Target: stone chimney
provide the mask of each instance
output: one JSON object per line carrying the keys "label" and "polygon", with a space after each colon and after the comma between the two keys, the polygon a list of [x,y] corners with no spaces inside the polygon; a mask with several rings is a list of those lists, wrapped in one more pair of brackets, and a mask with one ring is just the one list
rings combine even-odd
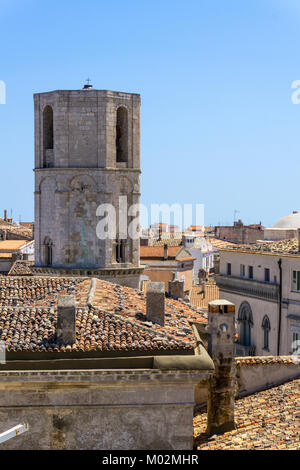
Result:
{"label": "stone chimney", "polygon": [[298,227],[297,232],[298,246],[298,252],[300,252],[300,230]]}
{"label": "stone chimney", "polygon": [[164,325],[165,315],[165,284],[162,282],[150,282],[147,287],[146,304],[146,314],[147,320],[152,322],[157,323],[162,326]]}
{"label": "stone chimney", "polygon": [[184,297],[184,281],[178,280],[179,279],[175,279],[171,281],[169,281],[168,286],[168,293],[171,298],[177,299],[181,298],[182,300]]}
{"label": "stone chimney", "polygon": [[7,221],[7,210],[4,210],[4,221]]}
{"label": "stone chimney", "polygon": [[166,244],[164,244],[164,260],[167,260],[168,258],[168,245]]}
{"label": "stone chimney", "polygon": [[73,345],[76,341],[76,315],[75,300],[74,296],[68,295],[62,295],[58,297],[58,308],[57,335],[58,343],[65,345]]}
{"label": "stone chimney", "polygon": [[234,361],[235,318],[235,305],[225,300],[216,300],[208,304],[208,330],[209,334],[208,347],[208,351],[214,362],[215,368],[215,372],[209,382],[207,407],[208,411],[207,426],[207,433],[210,435],[223,433],[235,429],[234,414],[235,376]]}

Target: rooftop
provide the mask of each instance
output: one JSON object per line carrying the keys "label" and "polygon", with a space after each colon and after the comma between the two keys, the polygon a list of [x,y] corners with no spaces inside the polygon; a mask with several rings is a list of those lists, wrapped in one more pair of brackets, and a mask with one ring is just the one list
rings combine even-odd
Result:
{"label": "rooftop", "polygon": [[35,265],[33,261],[23,260],[16,260],[13,264],[8,274],[10,276],[28,276],[32,275],[31,267]]}
{"label": "rooftop", "polygon": [[18,250],[30,242],[29,240],[7,240],[3,241],[0,241],[0,252],[3,251],[16,251]]}
{"label": "rooftop", "polygon": [[206,309],[208,308],[208,303],[216,299],[219,299],[219,289],[215,282],[211,280],[207,281],[204,286],[204,292],[202,286],[198,285],[194,285],[192,288],[190,300],[191,304],[196,307]]}
{"label": "rooftop", "polygon": [[213,237],[207,237],[206,239],[212,246],[218,250],[220,249],[234,247],[241,247],[238,244],[230,242]]}
{"label": "rooftop", "polygon": [[[164,246],[140,246],[140,258],[145,260],[148,259],[157,259],[164,260]],[[178,260],[179,261],[183,261],[194,260],[195,258],[191,256],[190,252],[182,246],[168,246],[168,259]]]}
{"label": "rooftop", "polygon": [[[136,290],[99,280],[76,278],[25,278],[5,277],[0,280],[1,293],[0,302],[0,340],[4,340],[8,351],[55,352],[80,351],[84,352],[97,351],[171,351],[181,350],[192,351],[195,346],[195,338],[191,326],[192,322],[207,323],[206,317],[194,308],[182,302],[171,299],[166,299],[165,312],[165,323],[163,327],[146,320],[146,303],[144,294]],[[57,308],[58,294],[71,294],[75,296],[77,311],[76,320],[77,334],[76,343],[70,346],[60,346],[57,342],[56,334],[57,322]],[[94,292],[91,297],[92,282],[96,283]]]}
{"label": "rooftop", "polygon": [[262,242],[254,244],[244,245],[237,245],[220,248],[229,251],[236,251],[256,253],[260,253],[294,255],[300,255],[298,247],[298,240],[295,238],[293,239],[276,241],[272,242]]}
{"label": "rooftop", "polygon": [[202,411],[197,414],[194,419],[194,437],[196,438],[198,450],[300,450],[300,378],[298,378],[279,386],[236,400],[235,407],[235,416],[237,429],[217,436],[208,437],[204,434],[205,432],[207,420],[207,413]]}

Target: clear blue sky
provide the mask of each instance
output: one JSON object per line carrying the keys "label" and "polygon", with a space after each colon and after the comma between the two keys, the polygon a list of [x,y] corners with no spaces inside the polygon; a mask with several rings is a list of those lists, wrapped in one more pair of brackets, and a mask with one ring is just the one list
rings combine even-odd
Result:
{"label": "clear blue sky", "polygon": [[247,223],[273,224],[278,218],[300,208],[299,191],[300,161],[300,105],[292,105],[291,83],[300,78],[300,2],[296,0],[83,0],[0,0],[0,78],[7,84],[7,105],[0,105],[0,210],[13,210],[14,219],[33,220],[33,93],[59,89],[79,89],[89,75],[95,88],[136,92],[142,95],[142,202],[147,205],[151,203],[205,203],[205,224],[232,223],[234,208],[240,211],[238,215]]}

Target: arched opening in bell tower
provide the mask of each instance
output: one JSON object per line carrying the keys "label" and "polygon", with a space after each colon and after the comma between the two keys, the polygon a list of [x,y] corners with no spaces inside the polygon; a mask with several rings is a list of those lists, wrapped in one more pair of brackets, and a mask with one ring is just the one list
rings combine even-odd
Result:
{"label": "arched opening in bell tower", "polygon": [[120,107],[117,109],[116,130],[116,159],[117,163],[128,162],[128,110],[124,107]]}
{"label": "arched opening in bell tower", "polygon": [[54,166],[54,158],[53,154],[54,144],[53,117],[53,110],[51,106],[47,105],[43,111],[43,167],[45,168]]}
{"label": "arched opening in bell tower", "polygon": [[46,237],[44,241],[44,262],[45,266],[51,266],[52,264],[53,249],[53,245],[52,240],[48,237]]}

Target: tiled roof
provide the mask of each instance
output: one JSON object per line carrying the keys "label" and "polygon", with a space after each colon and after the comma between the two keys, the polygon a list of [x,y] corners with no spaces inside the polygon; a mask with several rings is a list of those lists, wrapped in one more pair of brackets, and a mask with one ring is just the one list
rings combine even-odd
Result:
{"label": "tiled roof", "polygon": [[236,365],[250,366],[254,366],[264,364],[287,364],[294,365],[296,361],[300,361],[300,357],[299,359],[294,356],[251,356],[247,357],[237,357],[236,360]]}
{"label": "tiled roof", "polygon": [[152,244],[152,246],[163,246],[167,243],[168,247],[179,247],[182,243],[182,238],[175,238],[171,237],[169,238],[163,238],[160,240],[153,239],[151,242]]}
{"label": "tiled roof", "polygon": [[199,413],[194,419],[194,435],[197,441],[197,450],[300,450],[300,429],[299,425],[300,413],[300,378],[299,378],[284,384],[240,399],[235,402],[235,417],[237,429],[222,435],[209,437],[204,434],[206,428],[207,416],[206,412]]}
{"label": "tiled roof", "polygon": [[18,277],[4,276],[0,278],[0,306],[16,305],[17,306],[31,306],[40,305],[41,299],[50,294],[58,293],[68,288],[72,287],[77,283],[83,280],[79,278],[48,278],[26,277]]}
{"label": "tiled roof", "polygon": [[[159,259],[164,260],[164,246],[140,246],[140,258],[145,260],[150,259]],[[172,247],[174,246],[168,246],[168,260],[175,259],[180,262],[187,261],[195,260],[196,258],[192,257],[189,251],[181,246]]]}
{"label": "tiled roof", "polygon": [[34,225],[34,222],[20,222],[20,226],[27,228],[28,228],[32,229]]}
{"label": "tiled roof", "polygon": [[237,245],[237,244],[223,240],[213,237],[207,237],[206,239],[214,248],[218,249],[235,247],[239,247],[242,245]]}
{"label": "tiled roof", "polygon": [[254,244],[246,245],[238,245],[227,247],[223,248],[228,248],[233,251],[241,251],[245,252],[246,251],[260,253],[285,254],[300,255],[298,248],[298,241],[295,237],[295,239],[275,241],[271,242],[263,242]]}
{"label": "tiled roof", "polygon": [[[140,258],[163,258],[164,256],[164,247],[162,246],[141,246],[140,249]],[[168,246],[168,258],[175,258],[181,247],[176,246],[174,247],[170,246],[169,248]]]}
{"label": "tiled roof", "polygon": [[[41,283],[48,282],[49,284],[38,287],[28,286],[22,289],[22,282],[25,278],[17,280],[21,286],[10,286],[11,291],[6,291],[6,299],[0,299],[0,340],[6,341],[8,351],[109,351],[122,350],[126,351],[179,350],[192,350],[195,345],[195,338],[191,326],[193,321],[207,323],[206,318],[194,309],[184,303],[170,299],[166,299],[165,317],[165,327],[146,320],[146,302],[143,294],[133,289],[116,285],[102,280],[80,279],[74,280],[72,285],[64,285],[62,279],[40,279]],[[65,347],[58,344],[56,337],[58,294],[72,294],[76,297],[77,307],[76,318],[77,336],[75,345]],[[3,305],[3,300],[11,299],[16,295],[25,299],[19,306],[12,306],[13,302],[7,306]],[[95,290],[91,301],[90,293],[92,282],[95,282]],[[45,292],[54,287],[52,294],[45,296]],[[33,283],[37,278],[30,278]],[[54,286],[50,284],[54,280]]]}
{"label": "tiled roof", "polygon": [[16,260],[13,264],[8,274],[10,276],[28,276],[32,275],[31,267],[32,265],[33,267],[34,263],[33,261],[23,260]]}
{"label": "tiled roof", "polygon": [[207,282],[204,287],[204,293],[202,286],[197,285],[192,287],[191,295],[190,297],[190,301],[192,305],[198,308],[208,308],[208,303],[214,300],[219,299],[219,290],[218,286],[214,283],[210,282]]}
{"label": "tiled roof", "polygon": [[4,219],[0,219],[0,230],[5,230],[7,234],[19,235],[23,237],[25,237],[29,240],[33,238],[33,224],[30,228],[29,226],[17,225],[15,223],[11,223],[3,220]]}

